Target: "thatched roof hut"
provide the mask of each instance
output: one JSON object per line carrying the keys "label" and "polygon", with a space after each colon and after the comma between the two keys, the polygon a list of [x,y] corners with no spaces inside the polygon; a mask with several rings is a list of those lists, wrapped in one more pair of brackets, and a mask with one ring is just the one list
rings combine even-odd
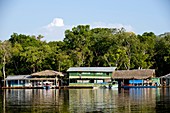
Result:
{"label": "thatched roof hut", "polygon": [[112,75],[112,78],[115,79],[145,79],[155,77],[155,70],[153,69],[144,69],[140,70],[122,70],[114,71]]}
{"label": "thatched roof hut", "polygon": [[43,71],[30,74],[33,76],[55,76],[59,75],[60,76],[65,76],[60,72],[59,72],[52,70],[47,70]]}

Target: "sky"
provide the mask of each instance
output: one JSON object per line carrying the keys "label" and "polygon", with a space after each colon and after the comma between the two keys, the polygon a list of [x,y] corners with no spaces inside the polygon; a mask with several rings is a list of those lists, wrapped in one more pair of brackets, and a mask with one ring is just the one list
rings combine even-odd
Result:
{"label": "sky", "polygon": [[28,35],[36,35],[36,36],[40,34],[44,36],[44,40],[49,41],[62,41],[64,38],[64,34],[65,30],[70,29],[70,30],[78,25],[90,25],[90,28],[104,27],[105,28],[119,28],[124,27],[127,31],[131,31],[137,34],[142,34],[145,32],[153,32],[157,35],[162,34],[166,32],[170,32],[170,0],[0,0],[0,41],[8,40],[13,33],[23,34]]}

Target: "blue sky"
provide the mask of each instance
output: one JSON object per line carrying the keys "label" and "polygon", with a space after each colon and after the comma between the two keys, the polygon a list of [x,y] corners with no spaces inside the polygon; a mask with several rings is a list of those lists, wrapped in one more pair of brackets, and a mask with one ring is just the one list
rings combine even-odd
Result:
{"label": "blue sky", "polygon": [[99,27],[118,28],[124,27],[128,31],[132,31],[137,34],[141,34],[145,32],[153,32],[158,35],[166,32],[170,32],[170,1],[168,0],[108,0],[50,0],[0,0],[0,40],[5,40],[9,39],[13,32],[21,34],[20,33],[28,35],[36,35],[41,34],[44,36],[44,40],[49,41],[56,41],[64,39],[64,32],[66,29],[70,29],[75,26],[85,24],[89,24],[93,28]]}

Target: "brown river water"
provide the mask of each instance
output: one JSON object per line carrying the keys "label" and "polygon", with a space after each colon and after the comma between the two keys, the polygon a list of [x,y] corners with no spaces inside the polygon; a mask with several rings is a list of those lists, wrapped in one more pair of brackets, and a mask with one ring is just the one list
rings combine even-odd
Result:
{"label": "brown river water", "polygon": [[75,89],[51,89],[47,90],[43,89],[12,89],[0,90],[0,113],[170,113],[170,88],[133,88],[129,89]]}

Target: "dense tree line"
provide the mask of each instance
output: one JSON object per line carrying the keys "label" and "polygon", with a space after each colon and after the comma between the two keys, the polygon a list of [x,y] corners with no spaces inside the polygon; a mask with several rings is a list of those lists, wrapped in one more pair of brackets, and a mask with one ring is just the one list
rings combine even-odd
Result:
{"label": "dense tree line", "polygon": [[164,75],[170,72],[170,34],[167,33],[157,36],[152,32],[146,32],[141,35],[137,35],[132,32],[126,32],[125,29],[102,28],[98,28],[90,29],[90,25],[78,25],[80,26],[74,27],[70,30],[65,30],[65,37],[63,41],[53,41],[49,42],[43,41],[43,35],[32,36],[21,34],[13,33],[9,40],[0,41],[0,75],[10,75],[29,74],[34,72],[43,70],[47,69],[51,69],[64,72],[71,66],[85,66],[89,67],[91,66],[95,67],[100,66],[116,66],[118,70],[141,69],[150,69],[148,68],[156,69],[157,75],[158,76]]}

